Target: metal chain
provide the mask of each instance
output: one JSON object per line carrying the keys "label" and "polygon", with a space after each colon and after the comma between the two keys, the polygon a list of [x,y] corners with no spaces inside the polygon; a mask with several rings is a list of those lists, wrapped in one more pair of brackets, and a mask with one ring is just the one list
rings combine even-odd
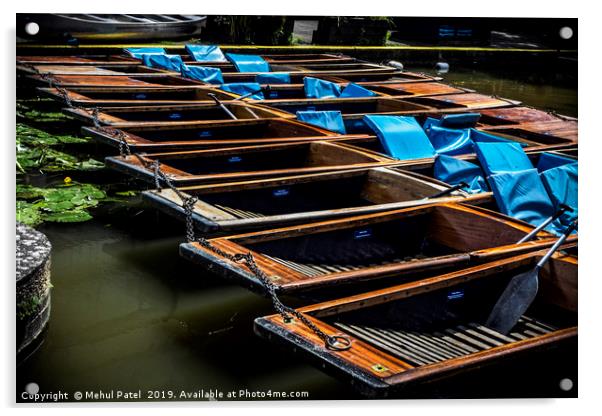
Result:
{"label": "metal chain", "polygon": [[[304,315],[296,310],[282,303],[277,294],[277,286],[272,283],[269,278],[258,265],[250,252],[244,254],[240,253],[232,255],[216,247],[203,237],[196,238],[193,214],[195,205],[198,200],[196,196],[188,196],[179,190],[160,168],[160,162],[156,160],[151,164],[154,174],[155,185],[158,191],[161,191],[161,180],[181,199],[183,208],[185,212],[186,238],[188,242],[196,242],[205,248],[233,262],[245,264],[248,268],[262,284],[270,298],[275,309],[281,316],[286,324],[292,321],[291,315],[297,318],[304,324],[322,340],[323,340],[327,347],[339,351],[348,350],[351,346],[351,341],[345,336],[338,335],[334,336],[328,335],[320,329]],[[139,157],[143,164],[148,167],[148,163]]]}

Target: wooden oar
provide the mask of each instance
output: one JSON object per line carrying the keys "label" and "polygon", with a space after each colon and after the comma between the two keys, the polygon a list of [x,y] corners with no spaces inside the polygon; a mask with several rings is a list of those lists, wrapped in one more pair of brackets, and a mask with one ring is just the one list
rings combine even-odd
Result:
{"label": "wooden oar", "polygon": [[212,98],[221,109],[229,115],[232,119],[237,120],[238,120],[236,116],[220,101],[214,93],[208,93],[207,95]]}
{"label": "wooden oar", "polygon": [[460,183],[440,192],[436,194],[430,196],[425,199],[427,199],[438,198],[452,193],[453,192],[469,186],[466,182],[460,182]]}
{"label": "wooden oar", "polygon": [[538,278],[539,272],[556,250],[561,246],[571,233],[577,227],[577,221],[575,219],[551,248],[540,260],[533,269],[527,272],[519,274],[513,277],[496,303],[486,323],[486,326],[503,334],[506,334],[515,326],[519,319],[532,303],[536,296],[538,289]]}

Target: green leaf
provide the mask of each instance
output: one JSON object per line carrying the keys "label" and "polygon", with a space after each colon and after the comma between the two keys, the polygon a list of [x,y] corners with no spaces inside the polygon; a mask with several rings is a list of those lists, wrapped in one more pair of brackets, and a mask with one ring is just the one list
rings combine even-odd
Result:
{"label": "green leaf", "polygon": [[56,222],[65,223],[78,222],[82,222],[87,221],[93,218],[87,211],[83,210],[72,210],[59,213],[45,214],[43,216],[44,221]]}
{"label": "green leaf", "polygon": [[41,215],[37,206],[29,203],[25,201],[17,201],[16,206],[16,220],[22,223],[33,227],[39,225],[42,221]]}

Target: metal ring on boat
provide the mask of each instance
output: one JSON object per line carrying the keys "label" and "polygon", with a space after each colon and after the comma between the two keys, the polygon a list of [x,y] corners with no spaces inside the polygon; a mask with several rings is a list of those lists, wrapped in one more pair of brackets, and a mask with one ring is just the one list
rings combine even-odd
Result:
{"label": "metal ring on boat", "polygon": [[[343,351],[347,350],[351,348],[351,341],[348,337],[340,335],[333,336],[329,336],[326,341],[327,348],[333,349],[339,351]],[[337,345],[341,343],[343,345]]]}

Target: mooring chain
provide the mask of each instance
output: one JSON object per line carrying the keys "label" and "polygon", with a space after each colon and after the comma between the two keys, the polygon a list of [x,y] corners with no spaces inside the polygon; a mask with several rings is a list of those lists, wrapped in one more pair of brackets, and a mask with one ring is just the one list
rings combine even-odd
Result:
{"label": "mooring chain", "polygon": [[133,155],[138,156],[144,166],[153,170],[155,185],[158,191],[161,191],[161,180],[180,198],[185,214],[186,238],[188,242],[197,242],[202,246],[218,255],[236,263],[244,263],[262,284],[269,296],[275,309],[282,317],[284,321],[288,323],[292,320],[291,315],[297,318],[321,339],[325,342],[326,346],[331,349],[341,351],[351,348],[351,341],[345,336],[331,336],[325,333],[306,317],[302,314],[294,309],[283,304],[276,293],[277,287],[271,282],[269,278],[258,265],[253,257],[252,253],[240,254],[242,253],[232,255],[216,247],[203,237],[196,238],[193,214],[195,205],[198,200],[196,196],[188,196],[179,190],[160,168],[160,163],[157,159],[149,166],[148,162],[143,160],[138,154]]}

